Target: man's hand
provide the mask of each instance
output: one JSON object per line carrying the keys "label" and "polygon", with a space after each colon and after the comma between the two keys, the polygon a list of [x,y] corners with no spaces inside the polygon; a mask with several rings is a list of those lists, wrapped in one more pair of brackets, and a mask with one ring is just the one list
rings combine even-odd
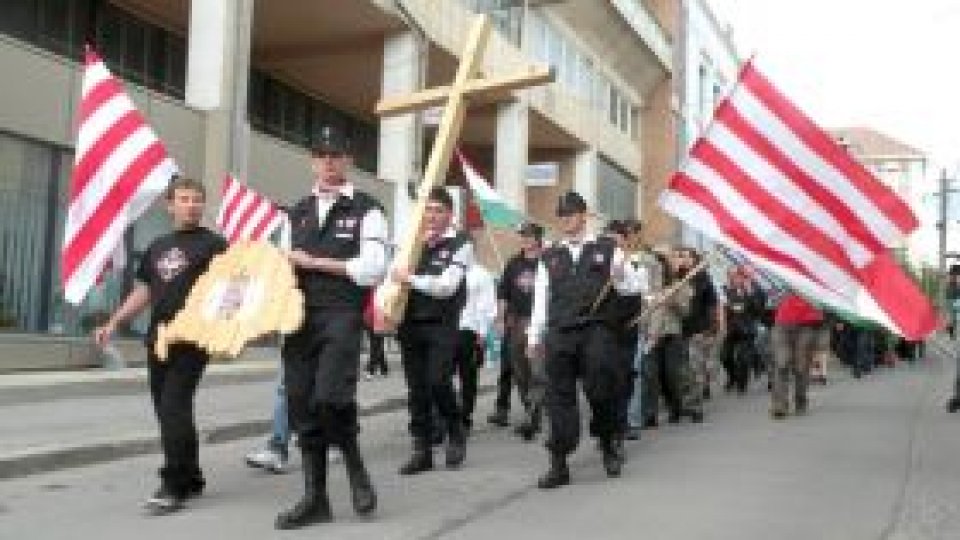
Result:
{"label": "man's hand", "polygon": [[287,258],[295,268],[310,269],[315,268],[314,262],[314,258],[302,250],[297,249],[287,252]]}
{"label": "man's hand", "polygon": [[98,346],[102,348],[106,346],[109,342],[116,330],[116,325],[113,321],[109,321],[105,324],[95,329],[93,333],[93,339]]}
{"label": "man's hand", "polygon": [[409,283],[411,274],[410,270],[407,268],[402,266],[398,266],[391,270],[391,276],[394,281],[402,284]]}
{"label": "man's hand", "polygon": [[544,346],[541,342],[536,344],[528,344],[526,352],[528,359],[533,360],[542,360],[545,354]]}

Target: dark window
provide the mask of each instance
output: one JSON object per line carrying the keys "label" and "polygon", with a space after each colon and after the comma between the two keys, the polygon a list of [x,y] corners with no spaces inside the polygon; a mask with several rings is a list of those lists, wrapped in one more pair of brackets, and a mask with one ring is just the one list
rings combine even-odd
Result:
{"label": "dark window", "polygon": [[297,145],[309,148],[317,139],[322,128],[327,125],[352,137],[357,167],[369,172],[376,172],[378,144],[378,133],[376,124],[365,122],[270,76],[262,71],[253,68],[250,73],[248,92],[248,120],[253,128]]}
{"label": "dark window", "polygon": [[36,39],[38,20],[38,4],[37,0],[4,0],[4,4],[2,10],[3,14],[0,17],[0,32],[12,35],[25,40],[32,40]]}
{"label": "dark window", "polygon": [[40,41],[49,48],[59,53],[69,55],[73,52],[71,16],[72,6],[70,0],[43,0],[41,5],[39,31]]}
{"label": "dark window", "polygon": [[[186,71],[186,47],[184,39],[168,30],[144,21],[104,0],[0,0],[0,31],[56,53],[80,60],[86,40],[95,39],[94,45],[111,70],[118,75],[151,88],[180,98],[184,96]],[[90,32],[92,22],[97,31]]]}

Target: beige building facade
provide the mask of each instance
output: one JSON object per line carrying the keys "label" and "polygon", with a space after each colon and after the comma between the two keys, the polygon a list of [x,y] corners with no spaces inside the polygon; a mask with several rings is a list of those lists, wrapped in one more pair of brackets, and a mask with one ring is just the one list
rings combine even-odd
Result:
{"label": "beige building facade", "polygon": [[[74,115],[79,97],[83,43],[92,41],[157,131],[185,175],[203,179],[209,190],[209,215],[216,213],[220,181],[230,171],[282,204],[291,203],[308,192],[312,183],[307,150],[322,126],[330,125],[349,133],[356,150],[355,182],[382,201],[397,233],[404,229],[412,184],[418,183],[434,134],[435,110],[381,120],[373,112],[377,99],[449,83],[474,13],[489,13],[496,27],[484,60],[485,75],[507,74],[534,64],[552,65],[558,78],[553,84],[514,93],[504,102],[471,106],[459,144],[501,195],[537,220],[550,225],[557,193],[573,188],[586,196],[601,223],[607,219],[646,216],[648,180],[666,170],[661,143],[668,138],[663,117],[669,106],[673,50],[670,36],[657,21],[664,6],[638,0],[557,1],[553,0],[114,0],[8,0],[0,25],[0,69],[10,75],[0,79],[0,346],[0,369],[24,366],[17,351],[33,350],[31,368],[91,363],[87,332],[113,308],[133,279],[131,269],[109,279],[78,308],[65,305],[60,292],[58,258],[72,157]],[[165,224],[162,212],[155,210],[139,221],[127,240],[132,262]],[[476,236],[486,263],[493,268],[511,247],[511,234],[480,232]],[[462,185],[459,172],[452,166],[448,184]],[[143,319],[130,327],[131,339],[144,329]]]}

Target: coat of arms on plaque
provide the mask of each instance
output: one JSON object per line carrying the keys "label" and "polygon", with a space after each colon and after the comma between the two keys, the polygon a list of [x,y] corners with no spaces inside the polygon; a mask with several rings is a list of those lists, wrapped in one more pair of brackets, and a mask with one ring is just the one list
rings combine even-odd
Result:
{"label": "coat of arms on plaque", "polygon": [[278,248],[263,242],[244,241],[233,244],[226,252],[215,257],[207,270],[197,281],[192,289],[184,307],[171,322],[158,327],[156,353],[161,360],[166,359],[169,345],[176,342],[191,342],[207,350],[213,358],[235,358],[250,341],[274,332],[288,334],[298,329],[302,323],[304,312],[303,295],[297,287],[295,275],[285,255]]}

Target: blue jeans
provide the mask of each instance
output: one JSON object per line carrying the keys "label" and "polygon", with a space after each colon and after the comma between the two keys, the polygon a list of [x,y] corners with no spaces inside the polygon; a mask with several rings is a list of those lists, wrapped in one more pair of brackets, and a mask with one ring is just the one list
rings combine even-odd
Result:
{"label": "blue jeans", "polygon": [[627,417],[628,421],[628,427],[633,428],[638,428],[642,427],[645,417],[643,409],[643,387],[644,383],[643,368],[643,362],[645,341],[641,335],[634,359],[634,371],[637,375],[633,380],[634,389],[628,407]]}
{"label": "blue jeans", "polygon": [[284,370],[280,369],[277,379],[275,400],[273,416],[273,426],[272,433],[268,441],[268,447],[283,456],[287,456],[288,452],[288,447],[291,435],[289,424],[286,393],[283,374]]}

